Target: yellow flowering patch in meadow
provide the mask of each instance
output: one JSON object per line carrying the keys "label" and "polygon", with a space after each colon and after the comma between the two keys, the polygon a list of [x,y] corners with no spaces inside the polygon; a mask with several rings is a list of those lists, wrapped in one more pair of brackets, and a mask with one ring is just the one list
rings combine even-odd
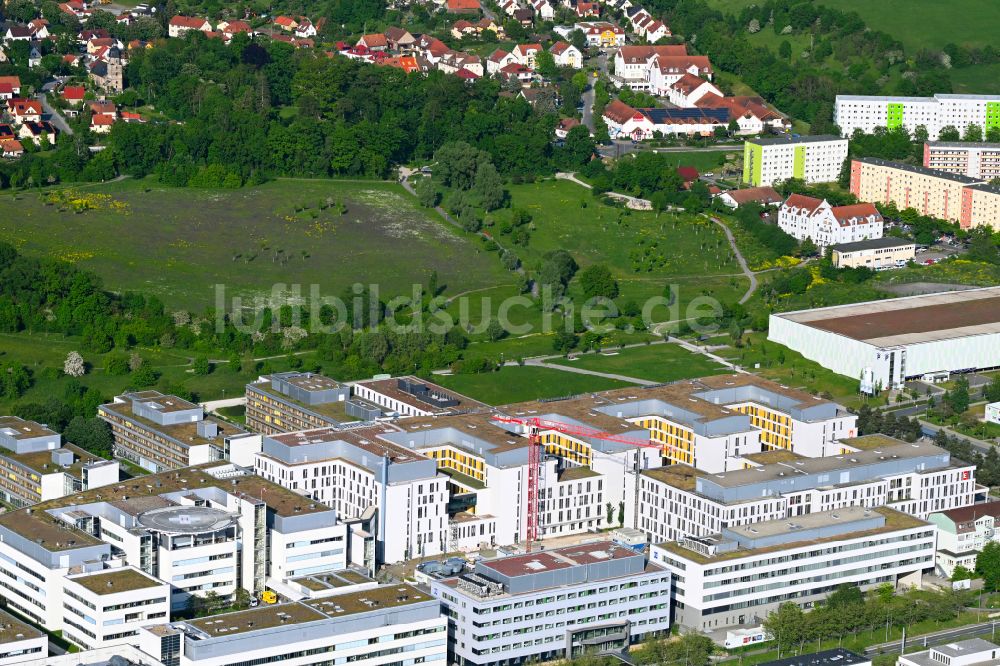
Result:
{"label": "yellow flowering patch in meadow", "polygon": [[125,214],[130,214],[129,206],[126,202],[115,199],[110,194],[84,192],[74,189],[54,190],[47,194],[44,200],[46,204],[58,206],[60,210],[70,210],[76,213],[81,213],[92,210],[110,211]]}

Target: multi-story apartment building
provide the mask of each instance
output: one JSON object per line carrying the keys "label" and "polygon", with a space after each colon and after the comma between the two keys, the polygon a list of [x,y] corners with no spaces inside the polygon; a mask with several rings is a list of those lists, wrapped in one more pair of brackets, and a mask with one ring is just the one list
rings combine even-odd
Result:
{"label": "multi-story apartment building", "polygon": [[[378,437],[382,433],[396,431],[390,424],[349,430],[319,429],[264,437],[262,450],[255,458],[255,470],[262,477],[333,509],[348,522],[362,523],[363,531],[373,537],[374,555],[376,562],[397,562],[419,556],[432,556],[445,552],[448,538],[448,477],[438,473],[436,463],[421,454]],[[372,568],[375,562],[362,560],[356,563]]]}
{"label": "multi-story apartment building", "polygon": [[674,582],[671,596],[674,607],[674,622],[689,630],[706,631],[758,622],[784,602],[792,602],[808,609],[844,584],[869,589],[881,584],[919,583],[922,572],[934,567],[935,527],[916,518],[885,507],[846,506],[835,510],[723,528],[719,533],[651,546],[651,561],[668,569]]}
{"label": "multi-story apartment building", "polygon": [[970,571],[974,570],[978,555],[988,543],[1000,540],[997,528],[1000,517],[1000,502],[994,501],[933,513],[927,519],[938,527],[936,566],[941,574],[950,578],[958,565],[964,567]]}
{"label": "multi-story apartment building", "polygon": [[440,386],[412,376],[395,378],[374,379],[356,382],[353,386],[353,392],[355,396],[384,410],[390,416],[408,417],[413,416],[427,416],[463,412],[472,410],[489,409],[488,405],[457,394]]}
{"label": "multi-story apartment building", "polygon": [[827,201],[798,194],[791,194],[781,207],[778,214],[778,226],[785,232],[799,240],[811,239],[821,251],[831,245],[863,241],[881,238],[883,234],[884,220],[873,204],[867,203],[832,207]]}
{"label": "multi-story apartment building", "polygon": [[897,268],[902,267],[915,258],[916,244],[911,241],[890,237],[883,237],[877,239],[838,244],[831,246],[831,260],[836,268],[853,268],[862,267],[878,270],[886,268]]}
{"label": "multi-story apartment building", "polygon": [[168,621],[170,608],[170,585],[130,566],[90,573],[85,572],[69,576],[63,585],[63,636],[84,649],[96,649],[118,645],[137,644],[138,629],[144,626]]}
{"label": "multi-story apartment building", "polygon": [[775,451],[745,458],[745,469],[719,474],[708,474],[686,465],[675,465],[646,470],[641,474],[636,527],[650,534],[653,542],[705,536],[737,525],[751,525],[761,521],[785,519],[852,506],[878,507],[885,506],[922,518],[934,512],[972,505],[978,491],[975,481],[975,466],[952,459],[948,451],[926,443],[907,443],[880,435],[841,440],[842,453],[821,458],[806,458],[784,451]]}
{"label": "multi-story apartment building", "polygon": [[848,152],[848,140],[834,136],[816,136],[785,136],[747,140],[744,144],[743,182],[756,186],[769,186],[793,177],[809,183],[837,181]]}
{"label": "multi-story apartment building", "polygon": [[224,666],[278,663],[294,666],[350,663],[359,666],[382,666],[386,664],[422,664],[428,666],[447,666],[447,620],[442,616],[439,601],[411,585],[398,583],[359,591],[354,589],[320,599],[257,607],[249,610],[149,627],[142,631],[139,642],[141,650],[164,664],[176,666]]}
{"label": "multi-story apartment building", "polygon": [[0,580],[9,607],[52,631],[64,629],[67,581],[79,572],[93,575],[127,565],[169,585],[169,602],[174,609],[184,607],[192,596],[215,592],[226,599],[240,587],[255,595],[264,591],[271,581],[316,570],[343,569],[347,562],[346,526],[338,521],[336,512],[230,464],[210,465],[163,473],[79,493],[0,516]]}
{"label": "multi-story apartment building", "polygon": [[0,666],[12,666],[16,664],[36,664],[48,657],[48,636],[36,628],[18,619],[5,611],[0,610]]}
{"label": "multi-story apartment building", "polygon": [[267,435],[324,427],[337,427],[344,423],[375,418],[381,413],[376,409],[363,413],[360,404],[350,407],[351,388],[324,376],[311,373],[285,372],[262,377],[246,386],[246,426],[253,431]]}
{"label": "multi-story apartment building", "polygon": [[115,455],[123,458],[150,471],[157,472],[187,467],[225,459],[232,440],[251,435],[234,425],[206,415],[202,407],[176,396],[165,395],[154,390],[118,395],[112,403],[101,405],[98,409],[98,417],[110,424],[114,438]]}
{"label": "multi-story apartment building", "polygon": [[649,636],[665,635],[669,630],[671,577],[664,569],[648,562],[644,554],[606,540],[556,549],[477,562],[473,571],[451,578],[430,580],[431,594],[440,601],[449,619],[449,648],[451,662],[463,666],[491,664],[501,666],[576,657],[593,651],[622,649]]}
{"label": "multi-story apartment building", "polygon": [[984,131],[1000,126],[1000,96],[982,95],[937,94],[932,97],[898,97],[839,95],[835,99],[834,121],[845,137],[850,137],[857,129],[870,134],[878,127],[891,129],[902,127],[912,134],[920,127],[925,128],[930,140],[936,140],[943,128],[951,126],[963,134],[970,124],[976,124]]}
{"label": "multi-story apartment building", "polygon": [[969,177],[978,180],[989,181],[1000,177],[1000,143],[954,142],[936,142],[925,142],[923,157],[923,167]]}
{"label": "multi-story apartment building", "polygon": [[99,458],[71,444],[63,444],[60,435],[43,425],[11,416],[2,416],[0,420],[0,499],[17,507],[29,505],[117,482],[119,478],[119,466],[117,462]]}
{"label": "multi-story apartment building", "polygon": [[852,194],[864,200],[885,203],[892,203],[899,209],[913,208],[922,214],[959,223],[965,229],[982,225],[998,228],[997,215],[1000,211],[1000,189],[966,176],[928,168],[872,158],[859,158],[852,160],[850,186]]}

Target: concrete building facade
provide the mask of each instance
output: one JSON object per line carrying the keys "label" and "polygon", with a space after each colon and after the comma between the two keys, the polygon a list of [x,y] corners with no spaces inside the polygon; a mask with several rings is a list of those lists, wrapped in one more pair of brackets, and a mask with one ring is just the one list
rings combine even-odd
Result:
{"label": "concrete building facade", "polygon": [[906,379],[937,372],[956,372],[993,368],[1000,364],[1000,287],[924,295],[770,315],[768,339],[782,344],[839,374],[859,379],[865,392],[880,388],[900,387]]}
{"label": "concrete building facade", "polygon": [[755,187],[771,185],[792,178],[797,178],[809,183],[836,181],[847,157],[849,141],[835,136],[823,135],[819,136],[786,136],[746,140],[744,144],[744,159],[742,181]]}
{"label": "concrete building facade", "polygon": [[794,521],[783,519],[724,529],[718,534],[651,546],[651,560],[670,571],[673,581],[674,622],[689,630],[707,631],[759,622],[786,601],[809,609],[843,584],[869,589],[882,584],[919,583],[922,572],[934,566],[935,526],[891,509],[853,506],[795,517]]}
{"label": "concrete building facade", "polygon": [[665,635],[670,631],[670,576],[664,568],[648,563],[645,555],[607,540],[541,552],[480,561],[471,573],[430,582],[431,594],[440,601],[449,619],[449,646],[452,662],[462,666],[485,665],[512,666],[534,660],[570,659],[597,650],[620,650],[649,636]]}
{"label": "concrete building facade", "polygon": [[923,167],[969,177],[978,180],[989,181],[1000,177],[1000,143],[954,142],[925,142],[923,157]]}
{"label": "concrete building facade", "polygon": [[931,140],[937,140],[942,129],[950,126],[955,128],[963,135],[970,124],[977,124],[984,132],[1000,125],[1000,96],[987,95],[938,94],[931,97],[901,97],[838,95],[835,100],[834,121],[845,137],[849,137],[857,130],[871,134],[878,126],[891,130],[901,126],[912,135],[918,127],[923,127]]}
{"label": "concrete building facade", "polygon": [[855,268],[862,267],[878,270],[903,267],[915,258],[916,244],[912,241],[891,237],[883,237],[878,239],[836,244],[831,247],[831,259],[836,268]]}

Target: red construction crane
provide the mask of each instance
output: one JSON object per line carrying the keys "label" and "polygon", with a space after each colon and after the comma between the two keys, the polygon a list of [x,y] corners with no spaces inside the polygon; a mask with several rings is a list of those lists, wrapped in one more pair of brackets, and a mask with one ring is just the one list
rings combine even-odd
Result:
{"label": "red construction crane", "polygon": [[616,442],[641,448],[672,449],[677,447],[651,441],[646,442],[592,428],[534,417],[526,418],[511,417],[503,414],[494,414],[492,420],[502,423],[518,424],[528,428],[529,441],[527,526],[526,535],[526,551],[530,553],[532,544],[538,538],[538,500],[542,450],[540,431],[553,431],[579,438],[597,439]]}

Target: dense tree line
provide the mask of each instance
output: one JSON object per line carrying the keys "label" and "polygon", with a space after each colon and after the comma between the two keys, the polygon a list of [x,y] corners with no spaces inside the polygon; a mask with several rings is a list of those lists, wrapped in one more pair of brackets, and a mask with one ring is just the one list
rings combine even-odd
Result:
{"label": "dense tree line", "polygon": [[88,178],[102,179],[121,173],[137,176],[155,174],[167,184],[217,186],[257,182],[271,175],[318,177],[340,175],[385,178],[395,164],[430,159],[443,144],[462,141],[489,155],[498,173],[505,175],[548,173],[563,156],[557,156],[550,141],[557,116],[538,113],[523,99],[502,96],[499,82],[483,78],[472,84],[437,71],[425,76],[329,56],[319,49],[297,49],[280,42],[258,44],[241,35],[228,45],[192,30],[184,39],[170,39],[153,49],[134,51],[125,74],[130,88],[124,95],[130,106],[153,105],[166,119],[143,124],[116,123],[106,141],[109,149],[92,157],[81,139],[64,137],[51,160],[30,157],[0,168],[0,185],[22,185]]}
{"label": "dense tree line", "polygon": [[[651,0],[648,6],[654,14],[663,16],[676,35],[683,35],[698,52],[709,55],[716,67],[736,75],[783,111],[812,123],[814,134],[832,130],[833,101],[836,94],[879,94],[930,95],[953,90],[942,54],[929,51],[908,55],[900,42],[884,32],[869,29],[857,13],[842,11],[805,0],[771,0],[747,6],[738,14],[725,15],[702,0]],[[778,34],[812,34],[814,46],[808,56],[792,61],[750,41],[750,33],[769,29]],[[894,89],[886,89],[884,77],[892,72],[901,72]],[[975,56],[989,60],[995,57],[995,51],[982,49]],[[837,66],[823,66],[830,57]]]}
{"label": "dense tree line", "polygon": [[963,608],[963,595],[957,592],[911,590],[895,595],[891,585],[885,584],[864,595],[857,586],[842,585],[823,602],[808,613],[792,602],[786,602],[764,620],[764,628],[772,635],[780,653],[794,650],[801,655],[809,644],[828,639],[842,639],[851,634],[885,628],[889,625],[897,628],[928,620],[942,622],[956,618]]}

